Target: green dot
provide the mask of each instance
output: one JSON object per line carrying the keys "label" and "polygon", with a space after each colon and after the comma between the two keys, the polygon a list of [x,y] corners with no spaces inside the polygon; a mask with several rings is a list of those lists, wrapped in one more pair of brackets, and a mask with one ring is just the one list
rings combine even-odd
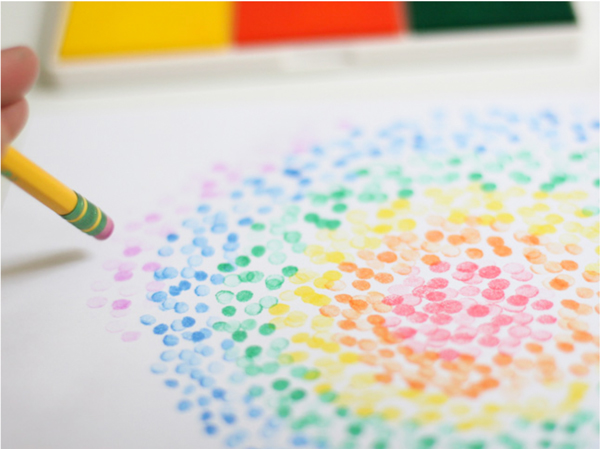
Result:
{"label": "green dot", "polygon": [[378,441],[374,443],[373,448],[374,449],[387,449],[388,445],[389,444],[385,441]]}
{"label": "green dot", "polygon": [[421,438],[418,442],[418,446],[416,447],[422,448],[424,449],[433,447],[436,443],[436,439],[432,436],[426,436]]}
{"label": "green dot", "polygon": [[338,407],[336,410],[336,414],[341,417],[343,417],[347,416],[349,412],[348,408],[344,407]]}
{"label": "green dot", "polygon": [[449,172],[451,173],[447,173],[441,177],[442,182],[446,184],[449,184],[456,181],[460,179],[460,175],[458,173],[454,172]]}
{"label": "green dot", "polygon": [[305,215],[304,220],[309,223],[315,223],[319,220],[319,216],[317,214],[313,213],[309,213]]}
{"label": "green dot", "polygon": [[573,423],[570,423],[564,426],[564,431],[568,433],[575,433],[578,429],[578,428],[577,424]]}
{"label": "green dot", "polygon": [[288,417],[290,415],[291,409],[289,406],[283,405],[278,408],[277,411],[279,417],[284,418]]}
{"label": "green dot", "polygon": [[289,381],[285,379],[278,379],[273,382],[272,387],[274,390],[281,391],[285,389],[289,386]]}
{"label": "green dot", "polygon": [[217,301],[221,304],[229,304],[232,300],[234,296],[233,292],[225,290],[220,290],[222,291],[217,292],[215,296]]}
{"label": "green dot", "polygon": [[457,157],[452,157],[447,161],[450,166],[457,166],[461,164],[461,159]]}
{"label": "green dot", "polygon": [[272,254],[271,254],[268,259],[271,264],[275,265],[279,265],[285,262],[285,261],[287,257],[284,252],[276,252]]}
{"label": "green dot", "polygon": [[[281,351],[289,346],[289,342],[287,339],[283,338],[276,338],[271,342],[270,347],[278,351]],[[273,323],[268,323],[271,324]]]}
{"label": "green dot", "polygon": [[297,390],[293,390],[290,394],[290,398],[295,401],[301,400],[302,399],[306,396],[306,392],[304,390],[300,389],[295,389]]}
{"label": "green dot", "polygon": [[335,204],[332,208],[332,211],[336,213],[342,213],[346,211],[347,209],[347,205],[342,203],[337,203],[339,204]]}
{"label": "green dot", "polygon": [[217,266],[217,267],[219,271],[224,272],[230,272],[234,271],[235,267],[229,263],[222,263]]}
{"label": "green dot", "polygon": [[370,202],[373,200],[373,196],[372,194],[367,192],[363,192],[357,196],[358,200],[362,202]]}
{"label": "green dot", "polygon": [[294,275],[298,272],[298,268],[294,266],[287,266],[282,269],[282,274],[286,277],[290,277]]}
{"label": "green dot", "polygon": [[294,361],[292,356],[288,354],[280,354],[278,358],[278,360],[281,364],[285,365],[289,365],[293,363]]}
{"label": "green dot", "polygon": [[355,173],[356,176],[365,176],[369,174],[369,170],[367,169],[359,169],[361,170],[357,170]]}
{"label": "green dot", "polygon": [[328,403],[333,402],[337,396],[337,394],[331,391],[327,391],[329,392],[322,393],[320,396],[321,401]]}
{"label": "green dot", "polygon": [[270,335],[275,331],[276,327],[274,324],[270,323],[264,323],[266,324],[262,324],[259,328],[259,333],[264,336],[266,336]]}
{"label": "green dot", "polygon": [[223,282],[226,286],[231,287],[237,287],[241,282],[241,281],[238,275],[234,274],[230,274],[225,277]]}
{"label": "green dot", "polygon": [[222,309],[222,314],[228,317],[230,317],[234,316],[236,312],[236,308],[233,306],[227,306]]}
{"label": "green dot", "polygon": [[496,184],[494,183],[485,183],[481,185],[481,189],[485,192],[492,192],[496,190]]}
{"label": "green dot", "polygon": [[265,280],[265,284],[268,290],[276,290],[280,288],[286,279],[282,277],[284,276],[276,275],[269,275]]}
{"label": "green dot", "polygon": [[582,154],[578,153],[573,153],[570,155],[570,159],[574,161],[580,161],[582,160],[584,156]]}
{"label": "green dot", "polygon": [[265,309],[267,309],[277,304],[278,304],[278,299],[272,296],[266,296],[262,298],[261,298],[259,302],[261,306]]}
{"label": "green dot", "polygon": [[330,195],[333,200],[340,200],[348,197],[351,195],[351,191],[349,190],[344,189],[333,192],[331,195]]}
{"label": "green dot", "polygon": [[243,321],[242,321],[241,325],[242,329],[248,331],[253,330],[256,326],[257,324],[255,320],[253,319],[247,319]]}
{"label": "green dot", "polygon": [[237,301],[242,302],[246,302],[250,300],[253,297],[253,293],[250,291],[246,290],[242,290],[236,294],[236,297]]}
{"label": "green dot", "polygon": [[290,244],[297,243],[301,238],[301,233],[299,232],[293,231],[291,232],[285,232],[284,235],[284,240],[288,243],[292,243]]}
{"label": "green dot", "polygon": [[[245,272],[241,274],[240,275],[240,280],[247,282],[257,283],[261,281],[264,277],[264,274],[260,271],[252,271],[250,272]],[[244,274],[244,278],[242,280],[242,274]]]}
{"label": "green dot", "polygon": [[247,375],[251,376],[255,376],[261,373],[261,369],[259,366],[253,365],[249,365],[244,370]]}
{"label": "green dot", "polygon": [[540,190],[544,192],[549,192],[553,190],[554,190],[555,187],[554,184],[550,183],[542,183],[540,186]]}
{"label": "green dot", "polygon": [[361,425],[357,423],[352,423],[348,428],[348,433],[350,433],[352,435],[359,435],[362,431],[362,427]]}
{"label": "green dot", "polygon": [[259,397],[263,394],[264,390],[263,387],[257,386],[253,386],[248,390],[248,394],[253,397]]}
{"label": "green dot", "polygon": [[312,203],[315,205],[321,205],[326,203],[328,199],[329,198],[325,195],[321,194],[314,194],[312,197]]}
{"label": "green dot", "polygon": [[414,193],[413,190],[409,189],[403,189],[398,192],[398,196],[401,198],[408,198],[412,197]]}
{"label": "green dot", "polygon": [[251,251],[251,254],[256,257],[260,257],[265,254],[266,250],[264,246],[256,245],[258,246],[254,246]]}
{"label": "green dot", "polygon": [[317,222],[315,223],[318,228],[321,229],[326,228],[328,220],[324,218],[319,218]]}
{"label": "green dot", "polygon": [[551,183],[556,184],[561,184],[567,181],[567,175],[563,173],[560,174],[557,174],[553,175],[551,179]]}
{"label": "green dot", "polygon": [[600,188],[600,178],[596,178],[593,183],[594,186],[598,188],[599,186]]}
{"label": "green dot", "polygon": [[320,373],[318,370],[314,369],[315,370],[309,370],[305,373],[304,378],[304,379],[309,380],[315,380],[319,378],[320,377]]}
{"label": "green dot", "polygon": [[307,245],[304,243],[300,242],[298,243],[293,245],[292,247],[292,251],[297,254],[302,254],[306,248]]}
{"label": "green dot", "polygon": [[247,334],[245,331],[241,330],[236,330],[232,335],[232,339],[237,342],[242,342],[247,338]]}
{"label": "green dot", "polygon": [[265,225],[261,223],[255,223],[251,225],[251,229],[254,231],[262,231],[265,229]]}
{"label": "green dot", "polygon": [[219,322],[215,322],[212,327],[216,331],[224,331],[227,324],[226,322],[220,321]]}
{"label": "green dot", "polygon": [[237,321],[233,320],[228,322],[227,322],[225,326],[225,331],[232,333],[238,330],[240,326],[240,323]]}
{"label": "green dot", "polygon": [[245,267],[249,265],[251,260],[250,259],[249,257],[245,256],[240,256],[236,258],[235,263],[237,266],[241,267]]}
{"label": "green dot", "polygon": [[530,182],[531,178],[527,175],[520,172],[513,172],[510,174],[510,178],[516,182],[520,184],[526,184]]}
{"label": "green dot", "polygon": [[307,370],[305,367],[301,366],[296,366],[290,369],[290,374],[294,377],[299,378],[303,378]]}
{"label": "green dot", "polygon": [[335,230],[336,229],[341,225],[341,221],[339,220],[327,220],[326,223],[326,227],[331,230]]}
{"label": "green dot", "polygon": [[587,206],[582,209],[582,215],[586,216],[584,217],[589,217],[597,215],[600,213],[600,209],[598,207],[594,206]]}
{"label": "green dot", "polygon": [[269,249],[271,251],[279,251],[283,249],[283,244],[280,240],[276,239],[271,239],[267,244],[267,249]]}
{"label": "green dot", "polygon": [[262,371],[266,374],[272,374],[276,373],[279,369],[280,365],[276,362],[267,362],[269,363],[265,363],[262,367]]}
{"label": "green dot", "polygon": [[261,313],[262,309],[263,309],[261,305],[256,303],[254,303],[246,306],[244,310],[245,310],[245,313],[251,316],[255,316]]}
{"label": "green dot", "polygon": [[470,181],[476,182],[481,180],[482,178],[483,177],[481,173],[474,172],[474,173],[469,174],[468,178],[469,178]]}
{"label": "green dot", "polygon": [[541,448],[547,448],[551,447],[552,443],[550,440],[541,440],[538,442],[538,446]]}
{"label": "green dot", "polygon": [[262,347],[253,345],[254,346],[251,346],[247,347],[245,351],[246,357],[251,358],[257,357],[262,351]]}

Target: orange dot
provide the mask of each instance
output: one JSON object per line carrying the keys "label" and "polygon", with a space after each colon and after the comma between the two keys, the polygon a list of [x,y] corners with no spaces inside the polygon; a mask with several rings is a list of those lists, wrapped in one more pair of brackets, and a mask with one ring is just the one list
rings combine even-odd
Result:
{"label": "orange dot", "polygon": [[372,251],[368,250],[361,250],[357,252],[358,257],[364,260],[371,260],[375,259],[375,255]]}
{"label": "orange dot", "polygon": [[600,273],[592,271],[586,271],[582,273],[582,277],[588,282],[590,282],[597,283],[600,279]]}
{"label": "orange dot", "polygon": [[367,321],[371,324],[376,325],[381,325],[385,322],[385,318],[380,315],[372,314],[374,315],[370,315],[367,317]]}
{"label": "orange dot", "polygon": [[563,279],[561,279],[557,276],[549,282],[549,285],[556,290],[562,291],[565,290],[569,287],[569,283]]}
{"label": "orange dot", "polygon": [[350,320],[342,320],[337,323],[340,328],[346,330],[351,330],[356,328],[356,324],[354,321]]}
{"label": "orange dot", "polygon": [[560,342],[556,344],[556,345],[558,349],[564,352],[571,352],[575,349],[574,348],[573,344],[565,342]]}
{"label": "orange dot", "polygon": [[563,300],[562,299],[561,304],[562,306],[572,310],[577,310],[579,303],[573,300],[567,299]]}
{"label": "orange dot", "polygon": [[357,270],[356,271],[356,276],[360,279],[369,279],[373,277],[374,273],[372,269],[368,268],[361,268]]}
{"label": "orange dot", "polygon": [[579,364],[572,364],[569,369],[570,372],[575,375],[580,376],[584,376],[588,374],[589,373],[589,369],[585,365]]}
{"label": "orange dot", "polygon": [[383,284],[388,284],[393,282],[394,278],[391,274],[387,273],[379,273],[374,276],[375,280]]}
{"label": "orange dot", "polygon": [[381,356],[385,358],[391,358],[394,356],[394,352],[392,350],[388,349],[382,349],[378,351],[380,355]]}
{"label": "orange dot", "polygon": [[584,287],[580,287],[576,289],[576,292],[579,297],[585,299],[591,298],[593,295],[593,290],[589,288]]}
{"label": "orange dot", "polygon": [[550,273],[557,273],[562,272],[563,268],[560,263],[549,261],[551,262],[547,262],[544,264],[544,268]]}
{"label": "orange dot", "polygon": [[381,253],[377,255],[377,259],[385,263],[392,263],[396,261],[397,260],[397,256],[394,252],[388,251]]}
{"label": "orange dot", "polygon": [[371,286],[369,282],[362,280],[357,280],[352,282],[353,287],[360,291],[364,291],[368,290]]}
{"label": "orange dot", "polygon": [[320,313],[325,316],[330,317],[334,317],[339,315],[340,313],[340,309],[336,305],[330,304],[320,308]]}
{"label": "orange dot", "polygon": [[363,350],[368,351],[374,350],[377,346],[377,342],[373,340],[369,339],[362,339],[358,341],[358,343],[359,347]]}
{"label": "orange dot", "polygon": [[389,374],[376,374],[375,373],[374,378],[377,382],[384,383],[391,383],[392,381],[392,376]]}
{"label": "orange dot", "polygon": [[485,389],[489,389],[497,387],[500,384],[498,380],[491,378],[484,378],[480,383],[481,387]]}
{"label": "orange dot", "polygon": [[440,260],[438,256],[434,255],[426,255],[421,258],[422,262],[426,264],[427,265],[434,265],[440,262]]}
{"label": "orange dot", "polygon": [[581,315],[588,315],[592,314],[593,310],[591,306],[586,304],[579,304],[578,308],[577,308],[576,312]]}
{"label": "orange dot", "polygon": [[505,366],[511,364],[513,358],[509,355],[501,353],[498,354],[496,354],[493,358],[494,363],[501,366]]}
{"label": "orange dot", "polygon": [[473,228],[466,228],[461,231],[461,235],[462,235],[466,243],[473,244],[478,243],[481,239],[479,231]]}
{"label": "orange dot", "polygon": [[582,356],[582,360],[587,364],[593,365],[597,365],[600,361],[600,354],[596,353],[584,353]]}
{"label": "orange dot", "polygon": [[501,257],[506,257],[512,255],[512,249],[506,246],[496,246],[493,251],[495,254]]}
{"label": "orange dot", "polygon": [[383,239],[384,244],[389,248],[393,250],[395,250],[402,242],[399,237],[394,236],[386,235]]}
{"label": "orange dot", "polygon": [[480,249],[474,248],[470,248],[466,250],[466,252],[467,256],[472,259],[479,259],[483,257],[483,253]]}
{"label": "orange dot", "polygon": [[342,345],[349,346],[353,346],[356,344],[356,340],[354,337],[348,336],[344,336],[340,338],[339,341]]}
{"label": "orange dot", "polygon": [[525,346],[525,347],[529,352],[534,353],[540,353],[543,351],[543,347],[539,344],[535,343],[527,343]]}
{"label": "orange dot", "polygon": [[576,255],[580,254],[583,250],[582,249],[579,245],[575,244],[567,244],[565,247],[566,250],[571,254]]}
{"label": "orange dot", "polygon": [[410,388],[416,390],[421,390],[425,389],[425,384],[422,382],[417,380],[407,379],[406,381]]}
{"label": "orange dot", "polygon": [[343,303],[348,303],[352,298],[353,297],[347,294],[338,294],[340,295],[335,295],[334,297],[338,302]]}
{"label": "orange dot", "polygon": [[349,273],[354,271],[357,269],[357,265],[351,262],[343,262],[338,265],[339,270]]}
{"label": "orange dot", "polygon": [[502,246],[504,245],[504,241],[501,237],[497,237],[493,236],[487,239],[487,243],[491,246],[493,247]]}
{"label": "orange dot", "polygon": [[459,235],[449,235],[447,239],[449,243],[455,246],[461,245],[461,244],[465,243],[465,239],[463,236]]}
{"label": "orange dot", "polygon": [[358,312],[362,312],[367,309],[369,304],[366,302],[367,301],[354,299],[349,301],[349,303],[350,307],[351,307]]}
{"label": "orange dot", "polygon": [[399,274],[403,275],[407,275],[412,272],[412,268],[408,265],[404,263],[400,262],[400,263],[395,264],[392,268],[393,271]]}
{"label": "orange dot", "polygon": [[593,341],[593,335],[586,331],[582,331],[576,330],[578,331],[574,331],[572,335],[573,339],[574,340],[578,342],[589,342]]}
{"label": "orange dot", "polygon": [[444,236],[442,232],[435,230],[431,230],[433,231],[428,231],[425,235],[425,237],[428,241],[433,242],[438,242],[442,240]]}
{"label": "orange dot", "polygon": [[562,268],[568,271],[572,271],[577,270],[578,266],[579,265],[575,262],[570,260],[563,260],[560,264]]}
{"label": "orange dot", "polygon": [[539,239],[537,236],[531,235],[526,235],[521,239],[520,239],[522,242],[527,244],[534,245],[538,245],[539,243]]}

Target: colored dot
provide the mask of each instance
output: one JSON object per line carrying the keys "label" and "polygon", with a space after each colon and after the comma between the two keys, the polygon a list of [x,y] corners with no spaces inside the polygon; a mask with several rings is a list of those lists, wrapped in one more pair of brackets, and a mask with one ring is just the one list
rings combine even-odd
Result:
{"label": "colored dot", "polygon": [[199,313],[205,313],[209,308],[207,304],[203,303],[198,303],[195,307],[196,312]]}
{"label": "colored dot", "polygon": [[217,266],[217,269],[222,272],[231,272],[235,270],[235,267],[232,265],[228,263],[222,263]]}
{"label": "colored dot", "polygon": [[259,333],[262,335],[266,336],[270,335],[276,330],[276,326],[274,324],[270,323],[265,323],[259,327]]}
{"label": "colored dot", "polygon": [[262,348],[259,346],[250,346],[245,350],[246,357],[251,358],[257,357],[262,352]]}
{"label": "colored dot", "polygon": [[163,339],[163,343],[167,346],[174,346],[178,344],[179,343],[179,339],[177,336],[173,335],[166,335]]}
{"label": "colored dot", "polygon": [[275,290],[279,289],[284,282],[285,279],[282,276],[278,275],[270,275],[265,279],[265,283],[266,287],[270,290]]}
{"label": "colored dot", "polygon": [[264,255],[266,251],[266,248],[263,246],[254,246],[251,251],[252,255],[256,257],[260,257]]}
{"label": "colored dot", "polygon": [[196,322],[196,321],[194,318],[190,317],[185,317],[182,319],[182,323],[183,327],[189,327],[193,326]]}
{"label": "colored dot", "polygon": [[282,269],[282,274],[286,277],[290,277],[294,275],[298,272],[298,268],[294,266],[287,266]]}
{"label": "colored dot", "polygon": [[476,182],[482,179],[483,176],[479,173],[476,172],[469,174],[469,180],[475,182]]}
{"label": "colored dot", "polygon": [[497,187],[495,183],[484,183],[481,185],[481,189],[485,192],[491,192],[495,191]]}
{"label": "colored dot", "polygon": [[277,391],[281,391],[285,389],[289,386],[289,381],[284,379],[279,379],[275,381],[274,381],[272,385],[273,389]]}
{"label": "colored dot", "polygon": [[224,305],[228,304],[233,300],[234,296],[233,292],[225,290],[220,290],[215,296],[216,300],[221,304],[225,304]]}
{"label": "colored dot", "polygon": [[250,258],[246,256],[240,256],[236,258],[235,262],[237,266],[244,267],[248,266],[250,263]]}
{"label": "colored dot", "polygon": [[237,301],[242,302],[246,302],[253,298],[253,293],[250,291],[246,290],[242,290],[236,294],[236,297]]}
{"label": "colored dot", "polygon": [[261,231],[265,229],[265,225],[261,223],[255,223],[251,225],[251,229],[254,231]]}
{"label": "colored dot", "polygon": [[336,213],[342,213],[346,211],[347,209],[347,205],[342,203],[337,203],[339,204],[335,204],[332,208],[332,211]]}
{"label": "colored dot", "polygon": [[247,338],[247,334],[245,331],[241,330],[236,330],[238,331],[233,332],[232,337],[233,340],[237,342],[242,342]]}
{"label": "colored dot", "polygon": [[155,326],[153,330],[154,334],[160,335],[165,333],[168,329],[168,326],[165,324],[160,324],[156,326]]}
{"label": "colored dot", "polygon": [[234,316],[236,312],[236,308],[232,306],[227,306],[222,309],[222,314],[228,317],[230,317]]}
{"label": "colored dot", "polygon": [[150,315],[142,315],[144,316],[140,317],[140,322],[145,325],[151,325],[155,323],[156,322],[156,318],[154,316]]}
{"label": "colored dot", "polygon": [[296,390],[295,390],[290,393],[290,397],[292,400],[297,401],[302,399],[305,397],[306,393],[304,390],[298,389]]}

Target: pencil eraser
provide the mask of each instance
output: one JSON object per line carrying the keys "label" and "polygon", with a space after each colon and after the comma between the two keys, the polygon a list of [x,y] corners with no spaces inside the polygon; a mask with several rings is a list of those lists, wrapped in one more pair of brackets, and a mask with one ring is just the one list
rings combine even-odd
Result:
{"label": "pencil eraser", "polygon": [[108,238],[112,233],[114,229],[114,224],[111,218],[107,216],[106,217],[106,224],[103,230],[98,234],[94,236],[96,239],[100,240],[104,240]]}

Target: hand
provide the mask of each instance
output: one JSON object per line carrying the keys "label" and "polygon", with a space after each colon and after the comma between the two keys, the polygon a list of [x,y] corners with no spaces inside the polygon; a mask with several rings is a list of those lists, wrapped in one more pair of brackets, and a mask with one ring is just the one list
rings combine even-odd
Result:
{"label": "hand", "polygon": [[28,112],[27,103],[24,96],[32,86],[37,77],[39,65],[37,57],[32,50],[26,47],[16,47],[1,51],[1,153],[3,157],[9,144],[15,139],[26,123]]}

